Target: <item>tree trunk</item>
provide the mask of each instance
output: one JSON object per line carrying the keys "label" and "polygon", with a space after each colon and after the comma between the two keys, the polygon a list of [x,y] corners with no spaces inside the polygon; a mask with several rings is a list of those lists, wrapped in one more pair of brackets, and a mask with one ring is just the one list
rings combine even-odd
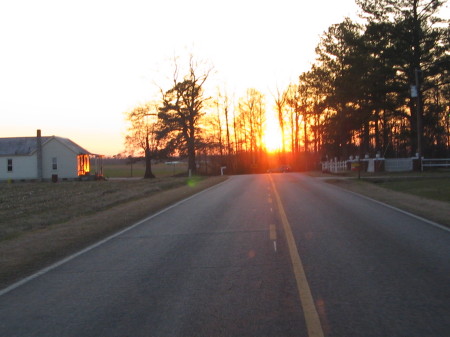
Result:
{"label": "tree trunk", "polygon": [[[188,147],[188,168],[191,174],[194,175],[197,173],[196,161],[195,154],[195,148],[192,141],[190,141]],[[192,142],[192,146],[191,144]]]}
{"label": "tree trunk", "polygon": [[307,124],[306,113],[303,115],[304,119],[304,150],[306,154],[308,151],[309,146],[309,142],[307,130]]}
{"label": "tree trunk", "polygon": [[[152,173],[151,160],[151,152],[148,146],[147,145],[147,149],[145,151],[145,167],[146,165],[144,177],[146,179],[150,179],[155,178],[154,174]],[[148,144],[148,141],[147,142]]]}
{"label": "tree trunk", "polygon": [[296,111],[295,114],[295,120],[294,129],[295,131],[294,142],[295,140],[294,149],[293,153],[298,154],[300,151],[300,134],[299,119],[300,115],[298,111]]}
{"label": "tree trunk", "polygon": [[226,126],[226,130],[227,148],[227,153],[228,157],[230,156],[232,152],[230,139],[229,122],[228,108],[226,105],[224,112],[225,112]]}
{"label": "tree trunk", "polygon": [[187,142],[188,149],[188,169],[191,174],[194,175],[197,173],[196,159],[195,138],[195,127],[192,122],[189,127],[189,134]]}
{"label": "tree trunk", "polygon": [[363,154],[370,154],[370,124],[368,120],[365,120],[363,126],[363,137],[362,141],[363,147]]}

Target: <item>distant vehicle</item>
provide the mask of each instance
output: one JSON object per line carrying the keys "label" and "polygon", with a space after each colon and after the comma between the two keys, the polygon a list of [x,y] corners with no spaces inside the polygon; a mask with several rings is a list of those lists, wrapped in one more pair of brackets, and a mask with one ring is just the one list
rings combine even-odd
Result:
{"label": "distant vehicle", "polygon": [[286,173],[291,172],[291,170],[290,166],[285,165],[277,168],[270,169],[266,172],[271,173]]}

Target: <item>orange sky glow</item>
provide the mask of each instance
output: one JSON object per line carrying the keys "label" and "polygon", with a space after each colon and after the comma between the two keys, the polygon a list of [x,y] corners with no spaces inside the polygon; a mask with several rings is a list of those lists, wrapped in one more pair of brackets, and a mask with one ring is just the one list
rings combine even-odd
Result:
{"label": "orange sky glow", "polygon": [[292,0],[231,0],[227,1],[207,0],[157,0],[82,0],[75,2],[55,0],[25,1],[3,1],[0,5],[0,45],[3,52],[0,58],[0,137],[34,136],[39,128],[45,136],[54,135],[69,138],[92,153],[114,155],[123,151],[126,128],[124,112],[159,96],[159,87],[168,90],[173,69],[170,60],[175,56],[184,57],[191,53],[198,59],[207,60],[215,68],[207,82],[210,97],[219,87],[225,88],[229,96],[240,98],[248,88],[254,88],[265,94],[269,126],[264,139],[269,151],[282,147],[276,117],[272,110],[275,87],[283,89],[291,82],[295,82],[300,74],[309,69],[315,58],[314,50],[322,33],[332,24],[342,21],[345,16],[356,17],[358,9],[353,0],[318,0],[314,1]]}

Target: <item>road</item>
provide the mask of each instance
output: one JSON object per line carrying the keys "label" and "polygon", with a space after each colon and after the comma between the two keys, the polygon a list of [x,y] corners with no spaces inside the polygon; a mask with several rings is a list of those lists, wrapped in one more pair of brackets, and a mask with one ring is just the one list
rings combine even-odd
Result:
{"label": "road", "polygon": [[81,253],[0,294],[0,336],[152,336],[156,337],[175,336],[259,336],[365,336],[448,336],[450,331],[450,233],[421,220],[301,174],[281,174],[234,176],[225,182],[184,201]]}

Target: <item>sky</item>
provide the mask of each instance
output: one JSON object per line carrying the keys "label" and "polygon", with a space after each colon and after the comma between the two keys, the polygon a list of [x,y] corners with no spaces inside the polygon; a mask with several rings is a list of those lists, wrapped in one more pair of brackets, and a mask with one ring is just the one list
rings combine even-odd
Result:
{"label": "sky", "polygon": [[160,0],[76,0],[4,0],[0,5],[0,137],[14,137],[35,136],[38,128],[44,136],[54,135],[69,138],[92,153],[114,155],[123,151],[126,131],[125,112],[142,103],[158,97],[160,88],[168,91],[173,70],[172,61],[175,56],[185,60],[190,55],[211,65],[214,69],[209,79],[210,85],[221,86],[231,95],[237,97],[244,96],[246,88],[255,88],[266,94],[269,108],[272,104],[270,93],[279,88],[284,89],[289,82],[295,82],[300,74],[309,69],[315,58],[314,50],[323,32],[331,25],[340,22],[347,16],[356,18],[358,9],[353,0]]}

